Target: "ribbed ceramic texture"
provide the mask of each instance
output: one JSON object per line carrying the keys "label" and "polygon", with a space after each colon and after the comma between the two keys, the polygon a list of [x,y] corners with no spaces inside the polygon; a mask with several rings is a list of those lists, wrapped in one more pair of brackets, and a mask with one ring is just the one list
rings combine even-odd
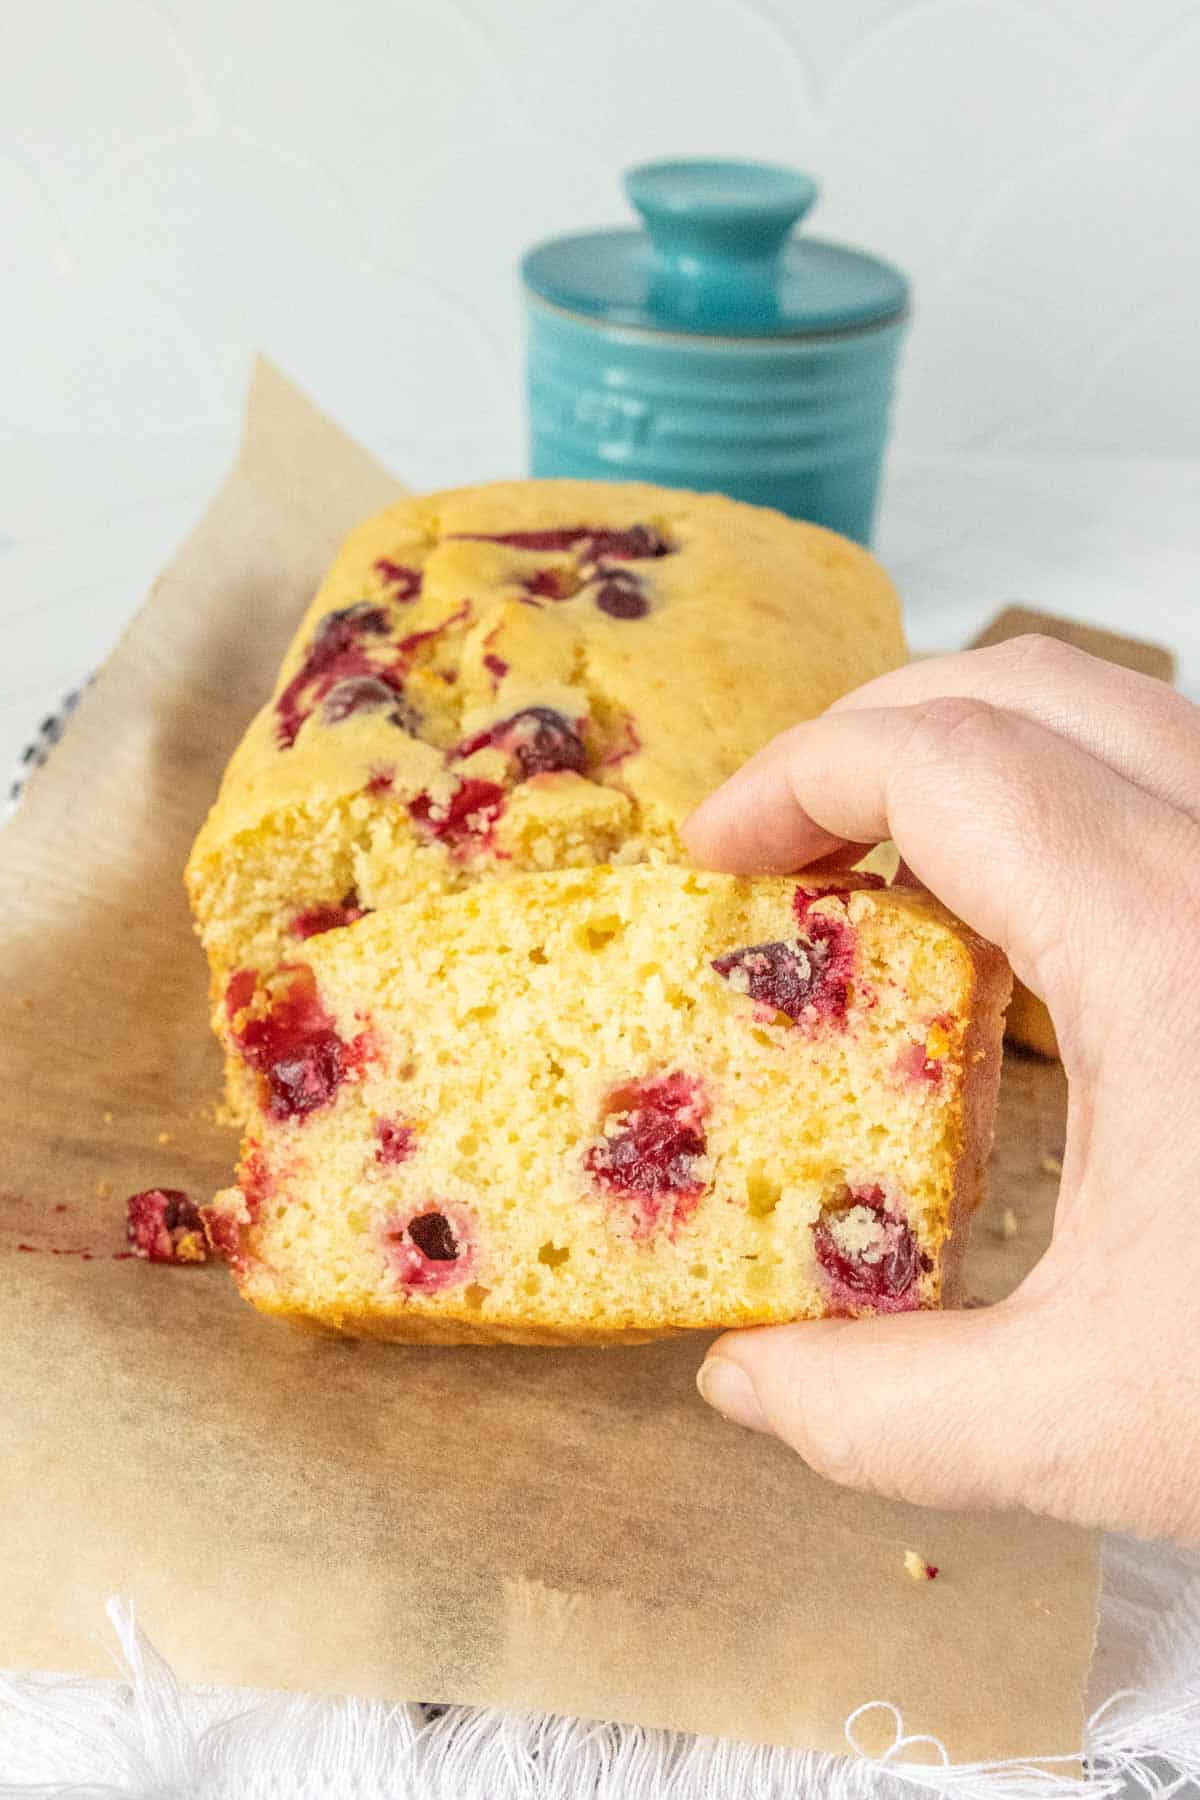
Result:
{"label": "ribbed ceramic texture", "polygon": [[771,342],[689,339],[602,328],[534,301],[529,309],[530,472],[538,476],[633,478],[701,490],[715,490],[819,522],[866,543],[871,539],[903,322],[857,333]]}

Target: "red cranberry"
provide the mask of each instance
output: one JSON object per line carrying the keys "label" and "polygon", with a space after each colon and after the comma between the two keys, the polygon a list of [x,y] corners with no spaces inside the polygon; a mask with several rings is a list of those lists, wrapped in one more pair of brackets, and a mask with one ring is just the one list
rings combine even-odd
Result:
{"label": "red cranberry", "polygon": [[352,887],[338,904],[316,905],[296,915],[291,922],[290,931],[293,936],[304,939],[350,925],[362,918],[367,910],[360,906],[356,892]]}
{"label": "red cranberry", "polygon": [[655,528],[639,524],[628,528],[570,527],[496,534],[478,533],[455,534],[464,539],[494,542],[530,551],[558,552],[580,549],[582,559],[592,561],[605,557],[621,560],[638,560],[662,557],[670,553],[673,547]]}
{"label": "red cranberry", "polygon": [[319,624],[299,670],[276,701],[276,737],[281,748],[290,748],[314,707],[339,682],[374,673],[363,643],[364,637],[386,635],[390,626],[385,610],[364,602],[327,614]]}
{"label": "red cranberry", "polygon": [[464,851],[473,843],[487,844],[503,806],[505,791],[498,783],[472,778],[462,779],[451,798],[445,803],[435,802],[427,792],[422,792],[408,806],[409,813],[423,836],[444,843],[453,850]]}
{"label": "red cranberry", "polygon": [[891,1209],[880,1186],[854,1189],[847,1187],[837,1199],[824,1207],[813,1229],[817,1257],[830,1282],[832,1300],[839,1307],[867,1306],[884,1313],[911,1310],[919,1306],[918,1277],[932,1267],[931,1259],[919,1248],[908,1222]]}
{"label": "red cranberry", "polygon": [[357,648],[363,636],[386,635],[389,630],[388,615],[383,609],[368,602],[359,602],[325,615],[319,622],[305,658],[311,674],[316,673],[338,661],[346,652]]}
{"label": "red cranberry", "polygon": [[811,889],[799,886],[793,896],[793,907],[799,926],[799,940],[813,968],[819,971],[820,979],[814,984],[808,1003],[816,1008],[816,1014],[827,1022],[844,1024],[850,1000],[855,963],[856,930],[845,917],[811,911],[818,901],[833,896],[845,907],[851,892],[845,888]]}
{"label": "red cranberry", "polygon": [[493,687],[498,686],[499,682],[509,673],[510,665],[506,660],[492,653],[488,653],[483,658],[483,664],[493,678]]}
{"label": "red cranberry", "polygon": [[435,1292],[467,1280],[474,1261],[472,1224],[464,1209],[446,1204],[427,1208],[401,1222],[391,1221],[382,1232],[383,1249],[399,1283],[410,1292]]}
{"label": "red cranberry", "polygon": [[377,797],[390,792],[393,786],[395,774],[395,768],[379,767],[373,769],[365,785],[364,792],[369,795]]}
{"label": "red cranberry", "polygon": [[260,1104],[275,1119],[302,1118],[328,1103],[363,1052],[363,1039],[345,1045],[320,999],[312,972],[304,964],[279,970],[286,984],[272,995],[270,1008],[264,1016],[247,1018],[233,1033],[241,1056],[260,1078]]}
{"label": "red cranberry", "polygon": [[325,724],[332,726],[361,711],[386,711],[389,722],[398,726],[413,736],[419,735],[419,714],[404,698],[398,678],[390,675],[373,674],[352,676],[337,682],[331,687],[322,704],[322,719]]}
{"label": "red cranberry", "polygon": [[406,1161],[416,1150],[415,1134],[412,1128],[387,1119],[379,1119],[376,1124],[376,1135],[379,1141],[375,1154],[375,1161],[384,1165],[397,1165]]}
{"label": "red cranberry", "polygon": [[778,941],[738,949],[713,960],[711,967],[739,991],[797,1022],[817,1017],[833,1022],[844,1022],[849,1002],[851,978],[854,966],[854,929],[842,920],[822,914],[801,914],[804,929],[793,943]]}
{"label": "red cranberry", "polygon": [[712,961],[712,968],[739,991],[795,1021],[800,1020],[822,978],[824,945],[809,945],[798,941],[793,944],[777,941],[735,950]]}
{"label": "red cranberry", "polygon": [[601,1188],[630,1204],[634,1237],[649,1237],[663,1218],[671,1231],[689,1215],[705,1186],[694,1165],[706,1154],[707,1141],[703,1123],[707,1110],[697,1083],[679,1071],[668,1075],[626,1085],[610,1094],[604,1116],[615,1126],[585,1153],[585,1166]]}
{"label": "red cranberry", "polygon": [[513,716],[503,746],[515,757],[524,779],[543,773],[566,771],[582,774],[587,768],[587,754],[581,737],[573,725],[554,709],[534,706]]}
{"label": "red cranberry", "polygon": [[459,1254],[459,1245],[448,1220],[443,1213],[432,1211],[413,1218],[408,1224],[408,1236],[426,1258],[433,1261],[444,1262],[457,1261]]}
{"label": "red cranberry", "polygon": [[422,585],[422,572],[407,565],[401,565],[385,558],[379,558],[374,564],[374,569],[384,580],[392,591],[388,597],[400,603],[412,601],[420,594]]}
{"label": "red cranberry", "polygon": [[635,620],[644,617],[650,611],[649,602],[643,592],[640,584],[632,574],[617,572],[606,576],[595,593],[595,603],[600,610],[609,616],[621,620]]}
{"label": "red cranberry", "polygon": [[579,731],[560,713],[547,707],[530,707],[502,720],[462,744],[457,753],[461,759],[487,746],[496,747],[516,761],[522,781],[540,773],[568,771],[582,774],[587,768],[587,754]]}
{"label": "red cranberry", "polygon": [[130,1196],[127,1202],[127,1239],[136,1257],[156,1263],[183,1264],[202,1263],[207,1260],[207,1250],[203,1224],[199,1210],[187,1194],[179,1190],[151,1189]]}

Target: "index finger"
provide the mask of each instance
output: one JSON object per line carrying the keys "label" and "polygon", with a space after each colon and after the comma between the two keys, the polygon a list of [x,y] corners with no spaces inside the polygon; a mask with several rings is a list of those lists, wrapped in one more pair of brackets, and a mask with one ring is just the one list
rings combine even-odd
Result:
{"label": "index finger", "polygon": [[[694,859],[706,866],[742,873],[788,872],[802,867],[839,841],[874,842],[889,835],[920,880],[974,929],[1006,949],[1019,975],[1047,999],[1055,1016],[1068,1020],[1113,961],[1113,944],[1129,937],[1129,921],[1145,919],[1149,894],[1173,891],[1182,858],[1195,859],[1200,835],[1189,821],[1056,733],[980,701],[941,698],[910,707],[832,712],[785,732],[703,803],[683,828]],[[1140,970],[1141,999],[1156,976]]]}
{"label": "index finger", "polygon": [[991,647],[917,661],[882,675],[845,695],[828,710],[841,711],[914,705],[943,695],[982,700],[1051,729],[1155,796],[1200,820],[1200,711],[1161,680],[1112,664],[1055,639],[1030,633]]}

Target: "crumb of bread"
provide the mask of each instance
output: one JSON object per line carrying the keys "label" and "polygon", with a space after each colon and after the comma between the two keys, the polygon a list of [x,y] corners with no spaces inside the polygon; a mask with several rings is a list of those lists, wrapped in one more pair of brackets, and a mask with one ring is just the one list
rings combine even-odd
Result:
{"label": "crumb of bread", "polygon": [[114,1119],[114,1114],[110,1109],[103,1112],[103,1122],[110,1125]]}
{"label": "crumb of bread", "polygon": [[113,1184],[110,1180],[102,1179],[96,1182],[95,1191],[96,1197],[102,1199],[106,1199],[111,1197],[114,1191]]}
{"label": "crumb of bread", "polygon": [[173,1135],[166,1131],[160,1131],[157,1135],[157,1143],[161,1146],[165,1146],[170,1145],[173,1141]]}
{"label": "crumb of bread", "polygon": [[1062,1175],[1062,1163],[1059,1157],[1050,1153],[1042,1154],[1040,1161],[1041,1172],[1050,1175]]}
{"label": "crumb of bread", "polygon": [[[224,1204],[205,1210],[205,1226],[233,1265],[244,1295],[265,1310],[335,1321],[340,1332],[451,1341],[613,1342],[672,1331],[937,1306],[958,1197],[954,1145],[974,1127],[960,1048],[977,1000],[972,945],[927,901],[866,888],[813,889],[779,877],[752,883],[664,866],[516,876],[376,913],[313,938],[306,961],[268,987],[251,971],[235,992],[234,1041],[262,1088],[243,1152],[236,1216]],[[949,1044],[938,1081],[910,1064],[936,1022]],[[998,1008],[983,1023],[998,1038]]]}
{"label": "crumb of bread", "polygon": [[1005,1208],[992,1228],[995,1235],[1003,1240],[1010,1240],[1016,1237],[1019,1231],[1019,1224],[1014,1211],[1010,1208]]}
{"label": "crumb of bread", "polygon": [[913,1581],[931,1581],[936,1578],[939,1572],[938,1566],[929,1563],[915,1550],[907,1549],[904,1558],[904,1569]]}

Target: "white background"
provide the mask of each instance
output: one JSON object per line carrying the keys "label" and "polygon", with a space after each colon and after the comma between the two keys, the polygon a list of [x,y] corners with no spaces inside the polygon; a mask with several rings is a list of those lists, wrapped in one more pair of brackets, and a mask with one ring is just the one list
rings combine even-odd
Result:
{"label": "white background", "polygon": [[[1196,580],[1183,499],[1162,459],[1200,459],[1200,231],[1200,5],[1186,0],[226,0],[0,0],[0,632],[0,753],[6,756],[55,690],[93,665],[214,482],[232,446],[250,352],[261,345],[415,486],[521,471],[520,312],[513,267],[523,246],[546,233],[622,220],[621,167],[660,153],[739,153],[800,162],[824,183],[812,228],[889,254],[913,275],[918,306],[899,401],[894,482],[880,540],[903,582],[916,528],[923,554],[939,533],[947,560],[941,587],[908,590],[915,640],[955,641],[996,596],[974,586],[958,507],[980,457],[1059,458],[1045,480],[1061,489],[1080,455],[1124,458],[1071,520],[1045,574],[1024,515],[1004,521],[1013,559],[989,578],[1024,597],[1116,617],[1130,595],[1099,544],[1126,492],[1170,492],[1164,524],[1177,590],[1137,599],[1139,618],[1172,622]],[[1042,501],[1037,532],[1053,528],[1058,504]],[[1019,502],[1003,481],[989,507]],[[1156,530],[1153,495],[1136,531]]]}

